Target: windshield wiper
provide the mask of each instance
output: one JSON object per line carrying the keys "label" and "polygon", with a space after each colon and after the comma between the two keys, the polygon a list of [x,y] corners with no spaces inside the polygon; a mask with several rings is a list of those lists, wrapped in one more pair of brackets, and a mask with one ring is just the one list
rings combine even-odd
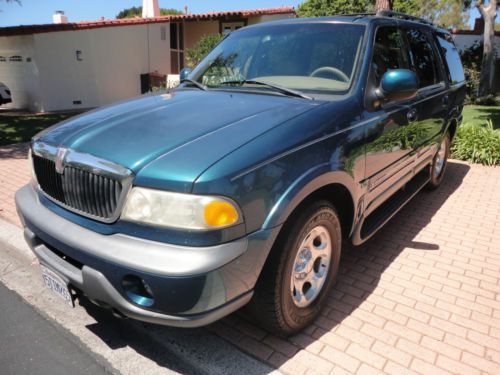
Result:
{"label": "windshield wiper", "polygon": [[202,90],[205,91],[208,89],[207,86],[204,85],[194,80],[187,78],[180,80],[180,83],[189,83]]}
{"label": "windshield wiper", "polygon": [[248,80],[244,80],[240,80],[224,81],[219,84],[224,85],[229,85],[233,84],[234,85],[253,84],[267,86],[286,95],[291,96],[298,97],[310,100],[314,99],[304,94],[299,91],[288,88],[278,85],[258,80],[254,80],[252,79]]}

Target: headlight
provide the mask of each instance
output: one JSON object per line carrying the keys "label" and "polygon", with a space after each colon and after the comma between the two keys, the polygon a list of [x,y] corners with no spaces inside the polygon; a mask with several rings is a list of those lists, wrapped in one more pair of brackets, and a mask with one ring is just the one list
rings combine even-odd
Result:
{"label": "headlight", "polygon": [[177,193],[138,187],[134,187],[128,196],[122,215],[122,219],[138,222],[167,227],[198,230],[217,229],[230,226],[241,222],[242,220],[239,209],[235,203],[226,198]]}

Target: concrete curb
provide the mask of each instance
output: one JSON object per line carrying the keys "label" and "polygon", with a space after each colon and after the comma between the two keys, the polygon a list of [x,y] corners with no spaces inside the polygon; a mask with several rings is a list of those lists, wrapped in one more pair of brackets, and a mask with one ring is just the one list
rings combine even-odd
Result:
{"label": "concrete curb", "polygon": [[18,250],[15,254],[21,259],[23,258],[27,261],[31,261],[35,258],[33,254],[26,243],[24,239],[23,231],[15,225],[0,218],[0,242],[8,245]]}
{"label": "concrete curb", "polygon": [[112,317],[110,313],[94,306],[85,300],[77,301],[75,309],[71,309],[60,302],[59,298],[43,287],[36,259],[24,241],[22,229],[0,218],[0,282],[16,292],[25,300],[44,315],[57,323],[74,335],[77,340],[97,358],[102,358],[113,367],[113,372],[128,374],[142,373],[146,374],[183,373],[208,374],[257,374],[280,373],[267,365],[245,354],[218,336],[205,329],[181,329],[148,324],[131,320],[122,320]]}

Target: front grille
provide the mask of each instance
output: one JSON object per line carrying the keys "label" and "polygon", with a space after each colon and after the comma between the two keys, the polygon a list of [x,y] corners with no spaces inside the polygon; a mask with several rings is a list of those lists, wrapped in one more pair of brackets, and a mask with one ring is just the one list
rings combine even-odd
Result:
{"label": "front grille", "polygon": [[122,191],[122,186],[121,182],[113,179],[70,166],[66,166],[62,174],[57,173],[54,161],[33,154],[33,167],[40,187],[48,196],[61,203],[82,213],[93,216],[97,218],[108,219],[112,218],[116,212]]}

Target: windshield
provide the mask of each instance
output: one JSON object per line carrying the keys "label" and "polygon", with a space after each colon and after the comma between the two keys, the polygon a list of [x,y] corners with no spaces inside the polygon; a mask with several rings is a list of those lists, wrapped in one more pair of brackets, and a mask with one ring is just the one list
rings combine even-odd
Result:
{"label": "windshield", "polygon": [[[351,84],[360,50],[365,27],[361,25],[326,23],[297,23],[293,24],[278,24],[246,28],[231,34],[216,47],[198,66],[189,77],[210,88],[222,87],[226,89],[236,86],[242,90],[245,81],[259,81],[310,94],[338,94],[347,92]],[[270,88],[262,85],[257,86],[249,82],[244,88],[267,90]]]}

